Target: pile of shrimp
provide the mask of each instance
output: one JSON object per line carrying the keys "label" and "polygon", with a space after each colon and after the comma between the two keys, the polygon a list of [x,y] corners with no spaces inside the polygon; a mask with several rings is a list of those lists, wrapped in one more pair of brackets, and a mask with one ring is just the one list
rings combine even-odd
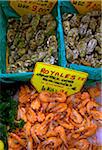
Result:
{"label": "pile of shrimp", "polygon": [[71,96],[67,96],[66,94],[62,92],[52,93],[45,91],[40,92],[42,93],[38,93],[33,89],[31,88],[26,85],[22,86],[21,87],[19,93],[19,104],[18,109],[17,120],[22,119],[25,121],[25,126],[21,129],[17,129],[13,132],[10,132],[8,138],[8,150],[96,150],[98,149],[97,142],[95,134],[98,128],[101,127],[102,119],[102,113],[98,109],[100,106],[100,104],[96,103],[94,97],[99,95],[100,92],[96,89],[91,89],[90,88],[88,92],[80,92],[76,94]]}

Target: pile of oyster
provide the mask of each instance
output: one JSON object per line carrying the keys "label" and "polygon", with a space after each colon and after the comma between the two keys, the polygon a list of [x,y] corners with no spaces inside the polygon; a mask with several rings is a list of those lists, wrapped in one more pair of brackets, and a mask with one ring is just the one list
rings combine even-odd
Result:
{"label": "pile of oyster", "polygon": [[38,14],[34,15],[29,14],[23,16],[19,19],[18,20],[14,19],[9,19],[8,22],[7,41],[9,52],[9,57],[8,61],[9,65],[7,69],[7,72],[11,73],[16,72],[22,72],[33,71],[34,66],[36,62],[42,61],[46,63],[55,64],[57,64],[58,59],[57,54],[57,41],[55,33],[56,29],[56,22],[51,14],[49,14],[42,16]]}
{"label": "pile of oyster", "polygon": [[101,12],[99,11],[91,11],[93,12],[88,12],[88,13],[84,15],[68,14],[64,13],[62,17],[63,19],[63,23],[64,35],[66,52],[66,56],[68,65],[71,63],[73,63],[80,64],[97,68],[102,66],[102,39],[101,30],[102,26],[101,17]]}

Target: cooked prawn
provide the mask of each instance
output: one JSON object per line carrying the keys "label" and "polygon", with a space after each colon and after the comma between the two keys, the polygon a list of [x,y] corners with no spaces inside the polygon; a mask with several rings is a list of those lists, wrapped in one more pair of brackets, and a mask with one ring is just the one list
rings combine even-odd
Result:
{"label": "cooked prawn", "polygon": [[83,139],[79,140],[75,143],[76,148],[78,148],[82,150],[88,150],[88,149],[90,145],[88,141],[89,140]]}
{"label": "cooked prawn", "polygon": [[86,118],[87,117],[86,114],[86,107],[82,107],[79,111],[81,115],[85,117]]}
{"label": "cooked prawn", "polygon": [[81,96],[82,101],[83,100],[86,99],[90,99],[90,96],[88,92],[83,92]]}
{"label": "cooked prawn", "polygon": [[29,95],[30,91],[30,90],[28,86],[21,86],[21,88],[19,94],[19,102],[22,103],[26,103],[30,101],[30,93]]}
{"label": "cooked prawn", "polygon": [[66,97],[65,93],[61,92],[57,92],[57,93],[52,94],[51,98],[52,102],[53,100],[59,102],[65,102],[66,101]]}
{"label": "cooked prawn", "polygon": [[68,107],[66,111],[67,111],[66,119],[67,118],[68,119],[71,114],[72,109],[69,107]]}
{"label": "cooked prawn", "polygon": [[80,122],[81,124],[83,120],[82,116],[78,113],[79,112],[74,109],[73,108],[70,116],[70,117],[73,121],[80,124]]}
{"label": "cooked prawn", "polygon": [[92,110],[91,113],[94,119],[97,120],[102,120],[102,112],[100,112],[97,110]]}
{"label": "cooked prawn", "polygon": [[33,140],[31,136],[30,136],[27,141],[28,141],[27,144],[27,150],[33,150]]}
{"label": "cooked prawn", "polygon": [[18,136],[14,133],[10,133],[10,136],[16,140],[18,141],[18,143],[24,147],[26,147],[25,141]]}
{"label": "cooked prawn", "polygon": [[[42,91],[39,95],[39,99],[43,102],[50,102],[51,100],[50,101],[51,93],[44,91]],[[53,99],[53,101],[54,101],[54,100]]]}
{"label": "cooked prawn", "polygon": [[28,121],[24,126],[24,131],[27,137],[29,137],[31,133],[30,134],[31,127],[31,123]]}
{"label": "cooked prawn", "polygon": [[19,141],[17,141],[13,138],[9,137],[8,139],[8,143],[9,149],[20,149],[21,147],[21,145],[17,142]]}
{"label": "cooked prawn", "polygon": [[60,138],[56,137],[51,137],[47,138],[43,143],[42,141],[42,145],[46,146],[47,145],[52,143],[54,145],[51,147],[56,148],[62,144],[62,140]]}
{"label": "cooked prawn", "polygon": [[75,98],[81,99],[81,95],[82,97],[81,92],[79,92],[75,94]]}
{"label": "cooked prawn", "polygon": [[65,129],[61,126],[57,126],[54,131],[58,133],[60,136],[60,137],[64,143],[66,146],[67,144],[67,137],[65,131]]}
{"label": "cooked prawn", "polygon": [[63,127],[67,129],[74,129],[74,126],[69,122],[70,123],[63,122],[65,121],[58,120],[57,122]]}
{"label": "cooked prawn", "polygon": [[36,133],[36,135],[44,135],[46,132],[48,128],[46,124],[35,123],[37,124],[33,125],[32,129],[30,129]]}
{"label": "cooked prawn", "polygon": [[40,143],[40,141],[36,134],[35,135],[35,131],[34,128],[35,130],[34,125],[31,129],[31,134],[33,138],[35,143],[38,144]]}
{"label": "cooked prawn", "polygon": [[26,109],[23,107],[18,107],[17,120],[23,119],[26,123],[27,120],[26,113]]}
{"label": "cooked prawn", "polygon": [[37,121],[37,117],[36,113],[31,109],[33,108],[28,108],[27,115],[26,113],[27,119],[28,121],[32,123],[35,123]]}
{"label": "cooked prawn", "polygon": [[82,137],[87,137],[91,136],[95,134],[97,129],[97,125],[96,124],[92,124],[92,125],[86,128],[85,131],[85,132]]}
{"label": "cooked prawn", "polygon": [[41,110],[43,112],[45,112],[47,110],[48,104],[47,102],[41,102],[41,107],[42,105]]}
{"label": "cooked prawn", "polygon": [[81,108],[85,107],[85,105],[91,100],[89,99],[85,99],[82,103],[78,105],[78,109],[82,109]]}
{"label": "cooked prawn", "polygon": [[46,111],[50,111],[50,109],[51,109],[58,105],[60,103],[54,102],[50,102],[48,105],[47,109],[46,110]]}
{"label": "cooked prawn", "polygon": [[67,108],[67,104],[63,103],[61,103],[59,104],[53,108],[49,110],[51,111],[49,112],[59,112],[57,113],[61,112],[64,112]]}
{"label": "cooked prawn", "polygon": [[31,106],[32,109],[34,110],[38,110],[40,107],[40,102],[38,98],[36,98],[36,99],[32,101]]}
{"label": "cooked prawn", "polygon": [[38,122],[43,122],[45,119],[45,114],[41,112],[38,112],[37,117]]}
{"label": "cooked prawn", "polygon": [[89,101],[87,104],[86,109],[87,107],[87,111],[90,115],[92,109],[98,107],[100,105],[98,104],[97,103],[93,101]]}
{"label": "cooked prawn", "polygon": [[97,87],[92,87],[88,89],[88,91],[91,97],[94,98],[100,96],[100,89],[97,85]]}

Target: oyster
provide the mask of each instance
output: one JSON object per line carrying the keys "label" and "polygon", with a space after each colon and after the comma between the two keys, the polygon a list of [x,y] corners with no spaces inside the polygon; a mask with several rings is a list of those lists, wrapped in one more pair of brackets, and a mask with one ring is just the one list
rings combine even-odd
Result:
{"label": "oyster", "polygon": [[45,34],[44,36],[44,31],[43,30],[39,30],[36,35],[35,38],[36,43],[38,46],[42,44],[44,42]]}
{"label": "oyster", "polygon": [[102,44],[101,23],[101,11],[91,11],[93,12],[89,12],[83,15],[79,15],[81,14],[76,15],[64,13],[62,17],[63,21],[64,37],[65,40],[66,56],[68,64],[67,63],[67,67],[69,63],[73,63],[82,64],[87,66],[96,67],[100,67],[102,64],[102,60],[101,62],[102,56]]}
{"label": "oyster", "polygon": [[64,21],[63,23],[64,33],[67,35],[70,29],[70,25],[69,21]]}
{"label": "oyster", "polygon": [[7,71],[8,72],[12,73],[16,72],[20,72],[33,71],[34,66],[36,62],[41,61],[52,64],[57,64],[58,59],[57,56],[57,40],[55,34],[56,26],[56,22],[53,17],[52,14],[43,15],[43,16],[38,14],[34,15],[29,14],[21,17],[20,20],[10,19],[8,21],[8,26],[7,39],[8,49],[10,50],[9,61],[9,65]]}
{"label": "oyster", "polygon": [[88,54],[92,53],[97,45],[97,40],[95,39],[91,39],[87,45],[87,54]]}

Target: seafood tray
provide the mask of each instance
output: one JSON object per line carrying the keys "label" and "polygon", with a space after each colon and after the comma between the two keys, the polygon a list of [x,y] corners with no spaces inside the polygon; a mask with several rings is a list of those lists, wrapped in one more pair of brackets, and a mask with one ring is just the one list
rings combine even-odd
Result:
{"label": "seafood tray", "polygon": [[8,149],[12,149],[16,147],[19,149],[41,150],[45,150],[49,149],[54,150],[81,150],[83,146],[83,150],[99,150],[102,143],[101,139],[99,138],[101,130],[102,112],[96,108],[100,107],[99,101],[98,100],[98,104],[95,99],[96,96],[99,96],[100,92],[99,88],[93,87],[86,90],[87,91],[80,92],[74,95],[66,97],[68,96],[62,92],[52,93],[45,91],[40,92],[42,93],[37,93],[37,91],[33,88],[29,86],[25,85],[20,87],[19,94],[19,102],[17,116],[17,120],[24,119],[25,123],[22,129],[18,129],[18,128],[14,131],[8,133]]}
{"label": "seafood tray", "polygon": [[74,69],[81,71],[85,71],[85,72],[89,73],[89,79],[94,80],[101,80],[102,62],[102,50],[101,52],[102,47],[101,42],[102,42],[101,33],[101,24],[102,26],[101,19],[101,13],[102,13],[101,9],[95,10],[94,9],[82,14],[76,10],[76,13],[75,10],[74,12],[72,7],[68,7],[71,5],[70,2],[64,1],[60,1],[60,6],[62,22],[63,33],[60,33],[64,36],[63,41],[65,44],[63,49],[65,50],[63,54],[62,53],[63,60],[63,64],[64,66],[69,68]]}
{"label": "seafood tray", "polygon": [[[16,81],[26,81],[31,78],[33,74],[33,70],[36,62],[43,62],[51,64],[59,65],[58,42],[57,36],[58,32],[57,30],[58,22],[56,18],[57,18],[57,4],[54,8],[51,13],[42,15],[40,14],[28,14],[20,16],[16,13],[10,8],[9,3],[6,7],[6,4],[7,2],[0,2],[2,6],[5,5],[5,7],[0,8],[1,13],[0,16],[1,20],[0,25],[3,30],[3,35],[1,35],[0,42],[3,43],[1,49],[1,57],[0,59],[2,63],[0,63],[0,80],[4,82],[8,82],[8,83]],[[5,13],[5,9],[6,8],[6,11]]]}

